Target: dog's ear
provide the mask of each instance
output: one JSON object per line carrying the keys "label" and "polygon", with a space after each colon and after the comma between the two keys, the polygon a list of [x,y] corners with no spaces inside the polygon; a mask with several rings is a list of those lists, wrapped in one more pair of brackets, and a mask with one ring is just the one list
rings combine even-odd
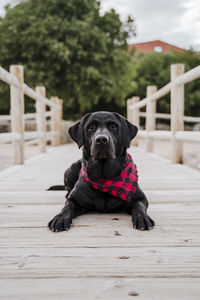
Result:
{"label": "dog's ear", "polygon": [[85,122],[91,114],[92,113],[89,113],[85,115],[81,120],[71,127],[69,128],[68,132],[72,139],[77,143],[79,148],[81,148],[83,146],[84,142],[84,133],[83,131]]}
{"label": "dog's ear", "polygon": [[131,140],[135,137],[138,131],[138,128],[133,124],[126,119],[124,117],[117,113],[113,113],[120,119],[122,126],[122,132],[124,139],[124,144],[125,148],[129,148]]}
{"label": "dog's ear", "polygon": [[69,128],[68,132],[72,139],[77,143],[79,148],[83,145],[83,135],[81,125],[81,121],[77,122],[76,124]]}
{"label": "dog's ear", "polygon": [[125,118],[125,122],[128,129],[128,134],[126,134],[125,141],[125,147],[128,148],[130,147],[130,143],[133,138],[137,135],[138,129],[138,128],[126,119]]}

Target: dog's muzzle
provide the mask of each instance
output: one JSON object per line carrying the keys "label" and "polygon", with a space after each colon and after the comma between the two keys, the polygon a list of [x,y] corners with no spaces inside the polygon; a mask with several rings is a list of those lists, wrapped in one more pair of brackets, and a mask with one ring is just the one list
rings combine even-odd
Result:
{"label": "dog's muzzle", "polygon": [[94,160],[105,159],[115,159],[115,149],[114,144],[112,138],[108,135],[104,133],[99,133],[93,138],[92,142],[91,151],[91,155]]}

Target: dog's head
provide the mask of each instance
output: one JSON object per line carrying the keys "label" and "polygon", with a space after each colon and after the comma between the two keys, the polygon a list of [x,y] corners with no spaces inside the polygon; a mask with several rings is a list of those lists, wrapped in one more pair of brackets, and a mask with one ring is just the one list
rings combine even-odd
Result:
{"label": "dog's head", "polygon": [[94,160],[111,159],[115,159],[116,156],[130,146],[130,142],[136,135],[138,130],[136,126],[131,123],[119,114],[110,112],[96,112],[86,114],[81,120],[69,129],[69,133],[72,139],[78,144],[79,148],[83,146],[88,155]]}

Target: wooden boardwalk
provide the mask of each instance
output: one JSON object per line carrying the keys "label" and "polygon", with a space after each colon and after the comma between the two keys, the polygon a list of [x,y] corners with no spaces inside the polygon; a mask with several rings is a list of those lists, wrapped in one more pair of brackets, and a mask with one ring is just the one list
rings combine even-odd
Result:
{"label": "wooden boardwalk", "polygon": [[149,213],[156,223],[155,229],[148,231],[137,231],[132,228],[131,217],[125,214],[102,214],[94,213],[78,217],[73,221],[73,225],[68,232],[54,233],[47,228],[46,224],[60,210],[64,203],[65,191],[45,191],[51,184],[62,184],[64,171],[69,164],[80,157],[80,151],[73,143],[55,148],[44,154],[27,161],[24,166],[13,167],[0,173],[0,299],[96,299],[130,299],[135,296],[139,299],[150,300],[170,300],[174,299],[189,300],[200,299],[200,176],[198,172],[180,165],[172,165],[167,161],[152,154],[148,154],[137,148],[129,149],[139,169],[139,181],[150,201]]}

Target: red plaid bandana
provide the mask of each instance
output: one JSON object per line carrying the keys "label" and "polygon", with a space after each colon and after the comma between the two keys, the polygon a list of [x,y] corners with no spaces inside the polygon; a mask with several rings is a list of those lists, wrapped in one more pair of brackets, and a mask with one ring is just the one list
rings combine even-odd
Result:
{"label": "red plaid bandana", "polygon": [[96,181],[91,181],[88,177],[84,164],[82,162],[82,167],[80,171],[80,175],[82,179],[86,182],[90,184],[90,186],[94,188],[103,192],[107,192],[114,196],[123,199],[121,200],[129,201],[134,195],[136,191],[137,187],[138,178],[136,165],[133,162],[132,158],[128,153],[127,157],[127,161],[128,162],[124,163],[124,168],[120,175],[116,178],[111,180],[100,179]]}

